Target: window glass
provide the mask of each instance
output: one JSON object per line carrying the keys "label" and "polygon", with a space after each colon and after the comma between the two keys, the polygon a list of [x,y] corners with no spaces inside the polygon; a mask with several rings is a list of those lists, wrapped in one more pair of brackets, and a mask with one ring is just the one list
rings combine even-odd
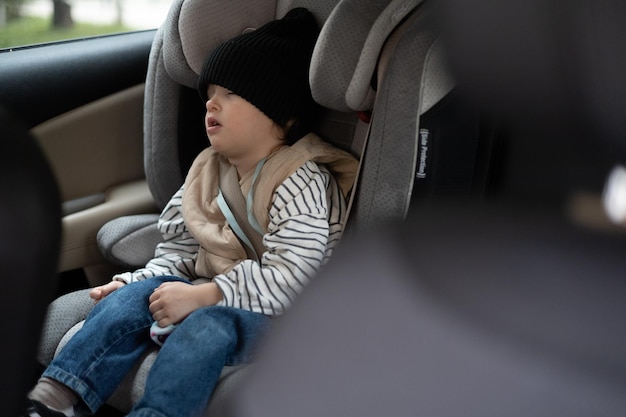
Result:
{"label": "window glass", "polygon": [[155,28],[159,26],[165,18],[172,0],[0,0],[0,49],[43,43],[75,38]]}

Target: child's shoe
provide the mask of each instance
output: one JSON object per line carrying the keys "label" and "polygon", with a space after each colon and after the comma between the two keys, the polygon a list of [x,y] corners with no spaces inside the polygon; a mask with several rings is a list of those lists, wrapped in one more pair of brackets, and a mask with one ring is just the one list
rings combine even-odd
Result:
{"label": "child's shoe", "polygon": [[65,412],[54,410],[48,407],[39,401],[28,399],[28,406],[24,417],[74,417],[74,412],[70,409]]}

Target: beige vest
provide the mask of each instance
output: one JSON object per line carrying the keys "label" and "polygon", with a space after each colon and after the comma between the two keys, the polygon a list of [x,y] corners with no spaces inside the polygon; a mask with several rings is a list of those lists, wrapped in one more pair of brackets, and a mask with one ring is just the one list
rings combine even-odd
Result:
{"label": "beige vest", "polygon": [[[218,274],[226,273],[239,263],[247,258],[245,249],[230,227],[218,206],[217,199],[219,187],[219,160],[229,163],[211,148],[207,148],[196,157],[185,181],[182,204],[183,219],[192,236],[200,243],[200,248],[196,262],[196,272],[199,277],[211,278]],[[313,134],[309,134],[290,146],[284,146],[269,156],[258,175],[253,192],[253,214],[262,228],[267,232],[272,197],[276,188],[306,162],[310,160],[326,166],[333,175],[346,198],[355,180],[358,163],[352,155],[329,144]],[[247,195],[252,183],[252,171],[239,180],[243,195]]]}

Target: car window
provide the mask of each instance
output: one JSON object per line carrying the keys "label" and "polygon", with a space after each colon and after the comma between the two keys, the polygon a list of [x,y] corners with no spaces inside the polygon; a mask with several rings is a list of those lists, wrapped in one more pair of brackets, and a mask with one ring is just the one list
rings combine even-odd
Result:
{"label": "car window", "polygon": [[172,0],[0,0],[0,49],[4,49],[92,36],[157,28],[165,19]]}

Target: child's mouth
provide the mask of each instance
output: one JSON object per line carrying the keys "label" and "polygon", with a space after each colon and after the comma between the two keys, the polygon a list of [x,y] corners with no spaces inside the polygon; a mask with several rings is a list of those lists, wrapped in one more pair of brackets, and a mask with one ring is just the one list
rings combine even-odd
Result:
{"label": "child's mouth", "polygon": [[218,130],[221,126],[221,124],[215,119],[211,117],[209,118],[208,118],[206,122],[206,126],[207,134],[209,134],[213,133]]}

